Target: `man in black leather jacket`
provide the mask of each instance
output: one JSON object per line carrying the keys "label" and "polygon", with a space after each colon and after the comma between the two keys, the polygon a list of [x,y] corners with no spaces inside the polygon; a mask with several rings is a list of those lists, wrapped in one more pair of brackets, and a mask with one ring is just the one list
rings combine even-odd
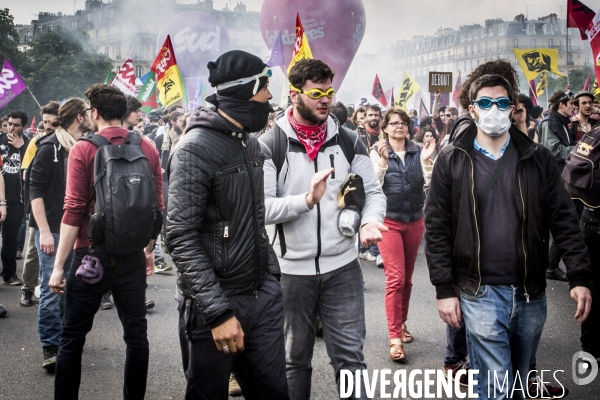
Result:
{"label": "man in black leather jacket", "polygon": [[270,112],[268,82],[272,72],[259,58],[242,51],[230,51],[208,64],[210,84],[216,88],[216,94],[206,99],[217,107],[213,109],[199,108],[189,117],[185,133],[174,148],[168,164],[169,192],[167,227],[168,248],[178,271],[179,330],[184,370],[187,380],[186,399],[227,399],[229,375],[234,372],[247,399],[288,399],[288,391],[285,370],[285,354],[283,330],[283,307],[277,259],[269,243],[265,227],[263,164],[264,159],[258,142],[249,132],[259,131],[265,126]]}

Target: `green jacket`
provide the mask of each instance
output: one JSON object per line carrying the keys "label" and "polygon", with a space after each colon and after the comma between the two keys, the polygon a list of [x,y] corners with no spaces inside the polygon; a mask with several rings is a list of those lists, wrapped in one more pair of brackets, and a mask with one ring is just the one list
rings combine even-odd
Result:
{"label": "green jacket", "polygon": [[554,132],[550,130],[548,119],[541,122],[538,128],[538,139],[540,144],[549,149],[552,155],[558,163],[559,169],[562,174],[565,164],[565,159],[571,152],[574,146],[567,146],[563,144]]}

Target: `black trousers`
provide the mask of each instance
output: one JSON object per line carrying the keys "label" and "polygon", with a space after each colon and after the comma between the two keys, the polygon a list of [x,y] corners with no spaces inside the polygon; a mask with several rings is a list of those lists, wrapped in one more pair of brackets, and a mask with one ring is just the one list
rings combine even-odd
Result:
{"label": "black trousers", "polygon": [[2,272],[0,275],[5,279],[16,273],[17,264],[16,257],[18,242],[18,235],[24,213],[24,208],[22,203],[16,203],[14,204],[9,204],[7,208],[7,216],[5,220],[1,225],[2,229],[2,249],[0,253],[2,264]]}
{"label": "black trousers", "polygon": [[[76,252],[67,279],[65,294],[65,313],[63,319],[63,327],[56,368],[54,400],[75,400],[79,398],[79,389],[82,369],[81,360],[87,333],[92,329],[94,316],[98,311],[102,297],[107,291],[111,290],[119,318],[123,328],[123,338],[126,345],[123,390],[123,400],[142,400],[145,396],[149,358],[149,345],[147,337],[146,305],[145,307],[146,276],[145,257],[142,249],[134,253],[125,255],[114,255],[98,252],[88,254],[98,258],[104,268],[102,280],[95,284],[88,284],[75,275],[85,253]],[[117,382],[106,383],[114,386]]]}
{"label": "black trousers", "polygon": [[204,323],[200,311],[192,299],[182,298],[178,300],[179,320],[179,332],[182,355],[183,367],[187,382],[185,398],[189,400],[228,400],[228,385],[231,372],[235,374],[246,400],[289,400],[286,374],[284,333],[283,299],[280,285],[275,278],[269,276],[259,290],[258,296],[246,295],[228,296],[236,317],[239,321],[244,332],[244,351],[233,354],[226,354],[217,350],[210,327]]}
{"label": "black trousers", "polygon": [[587,319],[581,324],[581,342],[583,350],[590,353],[596,358],[600,357],[600,256],[600,211],[592,211],[587,209],[583,211],[580,224],[582,230],[584,242],[588,249],[591,261],[592,279],[591,291],[592,293],[592,304],[590,312]]}

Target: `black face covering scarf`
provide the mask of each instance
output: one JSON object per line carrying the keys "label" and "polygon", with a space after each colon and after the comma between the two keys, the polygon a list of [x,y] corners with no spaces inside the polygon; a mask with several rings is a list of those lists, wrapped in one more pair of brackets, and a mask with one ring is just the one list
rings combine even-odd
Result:
{"label": "black face covering scarf", "polygon": [[568,146],[572,146],[574,143],[572,130],[568,126],[571,122],[570,118],[563,115],[558,112],[554,111],[550,111],[549,116],[549,121],[548,121],[550,130],[555,134],[563,145]]}
{"label": "black face covering scarf", "polygon": [[273,110],[269,102],[262,103],[255,101],[242,100],[230,97],[225,97],[215,94],[206,99],[209,103],[216,105],[217,109],[221,110],[236,121],[243,125],[246,132],[257,132],[263,129],[267,124],[269,115]]}

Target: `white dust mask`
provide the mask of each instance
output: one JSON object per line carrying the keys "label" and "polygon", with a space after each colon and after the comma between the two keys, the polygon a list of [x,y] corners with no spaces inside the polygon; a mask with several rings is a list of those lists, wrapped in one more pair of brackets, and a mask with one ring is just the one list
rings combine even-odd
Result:
{"label": "white dust mask", "polygon": [[479,120],[476,124],[479,129],[486,134],[492,137],[497,137],[501,136],[510,128],[511,122],[509,117],[511,109],[502,111],[498,109],[497,105],[493,105],[490,109],[486,110],[480,109],[478,113]]}

